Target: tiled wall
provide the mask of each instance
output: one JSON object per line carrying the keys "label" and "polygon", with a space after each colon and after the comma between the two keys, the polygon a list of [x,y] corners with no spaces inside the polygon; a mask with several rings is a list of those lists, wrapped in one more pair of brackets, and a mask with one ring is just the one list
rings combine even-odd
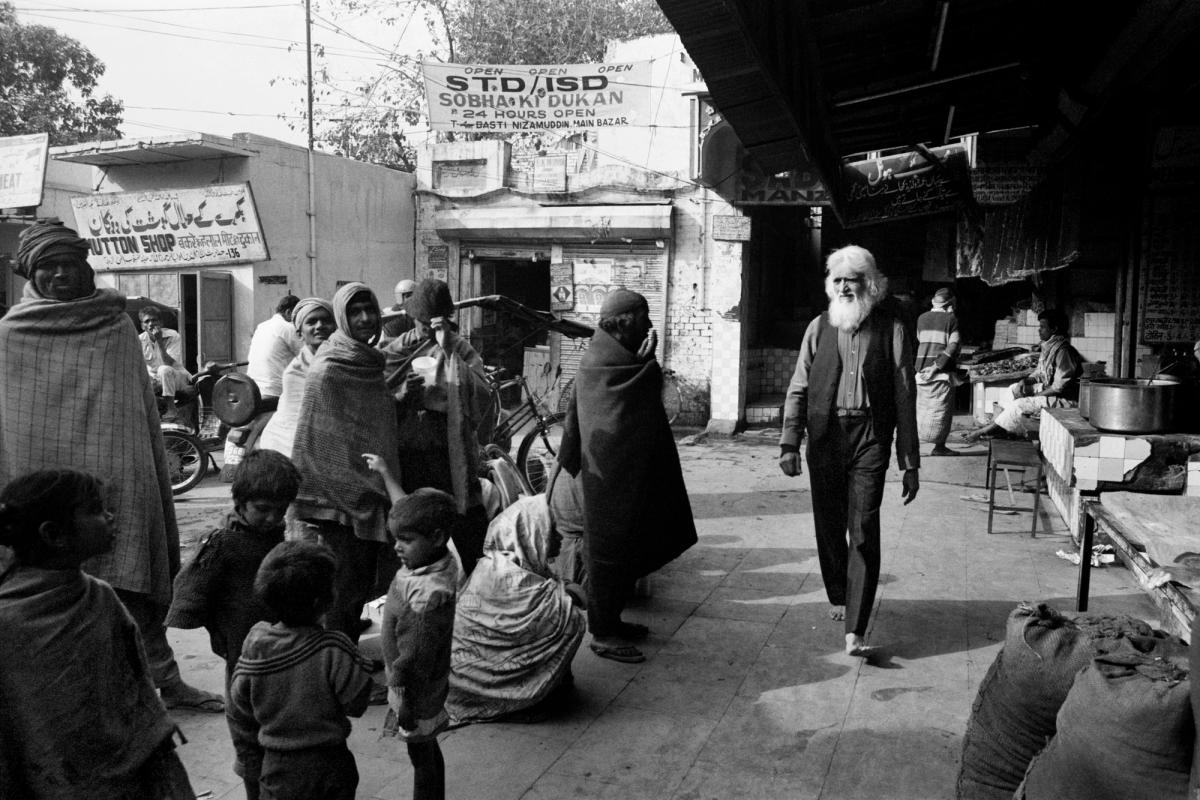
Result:
{"label": "tiled wall", "polygon": [[799,350],[783,348],[760,348],[749,350],[747,354],[750,376],[749,383],[752,400],[768,395],[784,394],[795,368]]}

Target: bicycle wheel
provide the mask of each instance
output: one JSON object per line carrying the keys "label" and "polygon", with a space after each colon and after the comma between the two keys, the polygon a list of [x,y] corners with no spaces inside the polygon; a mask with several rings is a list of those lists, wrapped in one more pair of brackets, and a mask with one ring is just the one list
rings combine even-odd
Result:
{"label": "bicycle wheel", "polygon": [[534,493],[510,456],[496,445],[492,444],[485,447],[484,454],[486,460],[487,478],[496,486],[501,498],[502,508],[506,508],[522,495],[530,495]]}
{"label": "bicycle wheel", "polygon": [[682,393],[678,381],[673,372],[664,374],[664,380],[662,392],[662,399],[664,408],[669,424],[673,424],[681,413],[683,402]]}
{"label": "bicycle wheel", "polygon": [[208,468],[208,456],[199,441],[192,435],[183,431],[166,429],[162,431],[172,493],[176,495],[182,494],[195,486],[206,476]]}
{"label": "bicycle wheel", "polygon": [[516,462],[534,492],[539,493],[545,491],[549,477],[557,458],[564,430],[565,413],[556,413],[540,419],[533,429],[524,437],[518,450]]}

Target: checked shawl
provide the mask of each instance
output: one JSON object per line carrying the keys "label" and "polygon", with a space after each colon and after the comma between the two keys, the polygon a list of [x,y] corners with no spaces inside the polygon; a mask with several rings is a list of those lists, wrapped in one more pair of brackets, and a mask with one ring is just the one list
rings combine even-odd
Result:
{"label": "checked shawl", "polygon": [[132,321],[125,312],[124,296],[104,288],[87,298],[66,302],[40,298],[27,284],[23,298],[0,321],[0,485],[37,469],[69,468],[89,472],[105,483],[107,507],[115,514],[117,534],[113,549],[84,563],[84,570],[117,588],[148,595],[163,606],[170,603],[172,579],[179,566],[179,538],[155,398]]}

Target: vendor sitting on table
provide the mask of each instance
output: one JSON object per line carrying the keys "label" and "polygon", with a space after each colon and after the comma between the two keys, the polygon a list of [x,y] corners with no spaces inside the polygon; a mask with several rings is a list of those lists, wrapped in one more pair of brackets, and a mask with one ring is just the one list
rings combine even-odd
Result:
{"label": "vendor sitting on table", "polygon": [[1068,319],[1062,311],[1048,309],[1039,314],[1039,336],[1041,340],[1041,353],[1036,369],[1028,376],[1011,386],[1013,400],[1001,403],[1004,407],[991,423],[962,435],[963,442],[973,443],[984,437],[994,435],[1002,430],[1020,436],[1037,426],[1042,408],[1076,407],[1078,403],[1080,377],[1082,373],[1083,358],[1067,341]]}

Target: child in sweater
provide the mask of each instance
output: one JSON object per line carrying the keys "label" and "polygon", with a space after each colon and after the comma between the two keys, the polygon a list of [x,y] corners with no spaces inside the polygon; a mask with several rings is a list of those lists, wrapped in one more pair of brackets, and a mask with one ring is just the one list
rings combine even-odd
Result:
{"label": "child in sweater", "polygon": [[388,516],[388,527],[403,565],[394,578],[385,603],[381,638],[389,689],[389,708],[384,731],[405,740],[414,772],[414,800],[442,800],[445,796],[445,767],[437,736],[449,723],[444,705],[448,694],[451,647],[459,569],[447,546],[449,534],[458,519],[454,499],[446,493],[430,488],[420,488],[394,504]]}
{"label": "child in sweater", "polygon": [[166,622],[169,627],[184,628],[204,627],[208,631],[213,652],[226,661],[226,692],[244,641],[253,625],[261,621],[274,621],[277,617],[254,595],[254,579],[267,553],[284,540],[284,515],[298,493],[300,474],[287,457],[273,450],[256,450],[248,454],[237,467],[232,487],[233,510],[227,513],[221,527],[202,539],[198,551],[175,579],[173,600]]}
{"label": "child in sweater", "polygon": [[359,777],[355,760],[345,742],[352,728],[347,716],[360,717],[367,707],[373,685],[368,665],[345,633],[324,630],[320,621],[333,602],[333,584],[336,567],[333,553],[323,545],[302,541],[290,541],[277,545],[263,561],[253,585],[258,598],[280,621],[256,623],[246,638],[230,684],[227,716],[237,756],[235,770],[245,781],[248,800],[353,800]]}
{"label": "child in sweater", "polygon": [[110,551],[114,541],[113,515],[105,508],[101,483],[88,474],[70,470],[42,470],[15,479],[0,492],[0,544],[12,549],[12,559],[0,558],[0,750],[0,797],[60,800],[87,798],[194,800],[194,794],[171,737],[177,728],[168,716],[152,680],[138,628],[110,585],[82,572],[82,562]]}

